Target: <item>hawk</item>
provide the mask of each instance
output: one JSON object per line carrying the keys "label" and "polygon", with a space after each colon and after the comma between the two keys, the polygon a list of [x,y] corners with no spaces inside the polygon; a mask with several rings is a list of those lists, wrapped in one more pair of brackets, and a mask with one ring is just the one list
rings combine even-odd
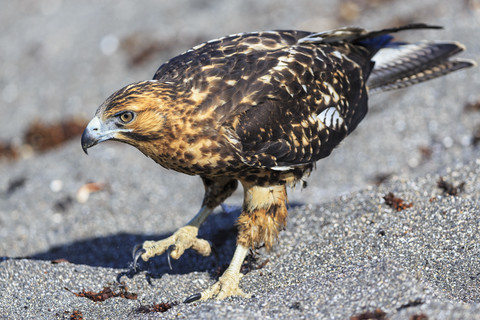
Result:
{"label": "hawk", "polygon": [[474,65],[473,61],[451,57],[465,49],[461,44],[454,42],[424,41],[415,43],[395,42],[391,34],[402,30],[440,28],[423,24],[415,24],[371,32],[360,28],[344,28],[318,33],[299,31],[271,31],[236,34],[200,44],[160,66],[153,79],[130,84],[111,95],[98,109],[80,138],[83,150],[109,139],[131,144],[163,167],[191,175],[199,175],[204,183],[205,192],[201,208],[191,221],[168,238],[158,241],[146,241],[134,250],[134,261],[141,257],[144,261],[168,251],[172,258],[177,259],[189,248],[208,256],[212,251],[207,240],[197,238],[199,228],[213,210],[235,191],[239,180],[244,190],[244,201],[238,221],[237,246],[229,266],[216,283],[202,292],[190,296],[185,302],[214,298],[221,299],[234,295],[248,297],[239,287],[241,266],[250,248],[264,244],[268,249],[272,247],[280,230],[285,227],[287,216],[287,187],[303,181],[311,171],[315,162],[327,156],[366,116],[368,93],[401,88]]}

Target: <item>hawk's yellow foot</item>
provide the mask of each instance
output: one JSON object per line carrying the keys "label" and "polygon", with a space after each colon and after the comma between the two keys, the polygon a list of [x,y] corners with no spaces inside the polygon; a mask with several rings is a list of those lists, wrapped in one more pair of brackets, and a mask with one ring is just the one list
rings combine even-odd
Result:
{"label": "hawk's yellow foot", "polygon": [[133,265],[136,269],[138,259],[141,257],[145,262],[152,257],[162,254],[168,250],[168,255],[175,259],[179,259],[180,257],[186,250],[191,248],[204,256],[210,255],[211,251],[211,247],[207,240],[197,238],[199,227],[213,211],[212,207],[202,206],[200,210],[190,222],[185,226],[176,231],[173,235],[165,239],[157,241],[146,241],[141,245],[136,246],[133,251]]}
{"label": "hawk's yellow foot", "polygon": [[157,241],[145,241],[141,247],[134,249],[134,266],[136,266],[136,262],[140,256],[145,261],[157,255],[161,255],[172,247],[169,253],[172,258],[179,259],[184,252],[186,250],[191,248],[204,256],[207,256],[211,254],[211,247],[208,241],[197,238],[198,232],[198,227],[189,225],[187,225],[179,229],[171,236],[165,239]]}
{"label": "hawk's yellow foot", "polygon": [[184,302],[187,303],[193,302],[201,299],[202,301],[214,298],[220,300],[224,299],[231,296],[239,296],[247,298],[251,298],[251,295],[243,292],[238,285],[243,275],[240,271],[243,262],[248,252],[248,248],[241,245],[238,245],[231,262],[227,269],[217,282],[207,289],[200,293],[195,294],[187,298]]}

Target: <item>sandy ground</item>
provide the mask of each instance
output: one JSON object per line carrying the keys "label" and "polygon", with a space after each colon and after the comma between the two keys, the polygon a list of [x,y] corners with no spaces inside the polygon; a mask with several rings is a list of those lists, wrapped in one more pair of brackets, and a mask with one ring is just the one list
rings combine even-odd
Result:
{"label": "sandy ground", "polygon": [[[371,97],[368,117],[331,157],[319,162],[307,189],[290,191],[290,221],[273,252],[259,250],[240,286],[255,296],[250,299],[233,298],[185,305],[180,302],[186,297],[209,286],[230,259],[235,245],[234,223],[242,200],[240,191],[227,201],[228,206],[212,215],[199,233],[218,247],[218,259],[187,253],[169,269],[164,255],[141,265],[142,271],[135,275],[128,274],[133,246],[145,240],[164,238],[188,221],[198,209],[202,196],[201,180],[163,169],[129,146],[109,142],[91,149],[89,158],[83,154],[78,137],[51,150],[37,153],[23,143],[23,135],[35,120],[53,123],[73,117],[91,119],[98,105],[115,90],[128,83],[151,78],[160,63],[198,43],[224,35],[246,31],[274,29],[299,29],[319,31],[352,24],[372,29],[419,21],[445,26],[444,30],[403,33],[399,36],[409,40],[432,39],[459,41],[468,47],[463,56],[480,62],[480,4],[477,0],[371,1],[143,1],[139,3],[123,1],[2,1],[0,15],[0,142],[8,142],[21,151],[17,160],[0,159],[0,293],[0,319],[62,319],[81,313],[85,319],[161,318],[232,319],[343,319],[379,308],[390,319],[407,319],[420,314],[432,319],[480,319],[480,246],[479,242],[480,152],[474,137],[480,121],[480,112],[465,107],[479,101],[480,76],[477,67],[407,89]],[[83,291],[101,291],[105,286],[121,292],[119,280],[138,298],[134,300],[117,297],[99,303],[73,294]],[[386,205],[382,197],[391,191],[413,207],[398,212]],[[90,181],[106,186],[83,202],[77,201],[77,190]],[[445,194],[436,184],[440,177],[456,185],[464,184],[456,196]],[[143,307],[164,302],[174,306],[163,313],[141,313]]]}

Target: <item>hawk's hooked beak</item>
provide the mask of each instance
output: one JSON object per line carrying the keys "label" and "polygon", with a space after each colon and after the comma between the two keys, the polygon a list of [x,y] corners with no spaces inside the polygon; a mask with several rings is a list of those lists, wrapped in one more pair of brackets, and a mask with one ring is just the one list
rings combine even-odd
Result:
{"label": "hawk's hooked beak", "polygon": [[87,149],[99,143],[110,139],[114,137],[115,131],[107,127],[96,115],[88,124],[82,135],[81,139],[81,143],[83,151],[87,154]]}

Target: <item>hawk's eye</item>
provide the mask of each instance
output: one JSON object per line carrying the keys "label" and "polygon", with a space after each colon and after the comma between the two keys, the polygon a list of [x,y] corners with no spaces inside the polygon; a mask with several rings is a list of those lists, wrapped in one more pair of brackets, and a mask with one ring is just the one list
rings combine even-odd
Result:
{"label": "hawk's eye", "polygon": [[130,111],[129,111],[121,113],[119,116],[118,116],[122,123],[128,123],[132,121],[134,117],[134,113]]}

